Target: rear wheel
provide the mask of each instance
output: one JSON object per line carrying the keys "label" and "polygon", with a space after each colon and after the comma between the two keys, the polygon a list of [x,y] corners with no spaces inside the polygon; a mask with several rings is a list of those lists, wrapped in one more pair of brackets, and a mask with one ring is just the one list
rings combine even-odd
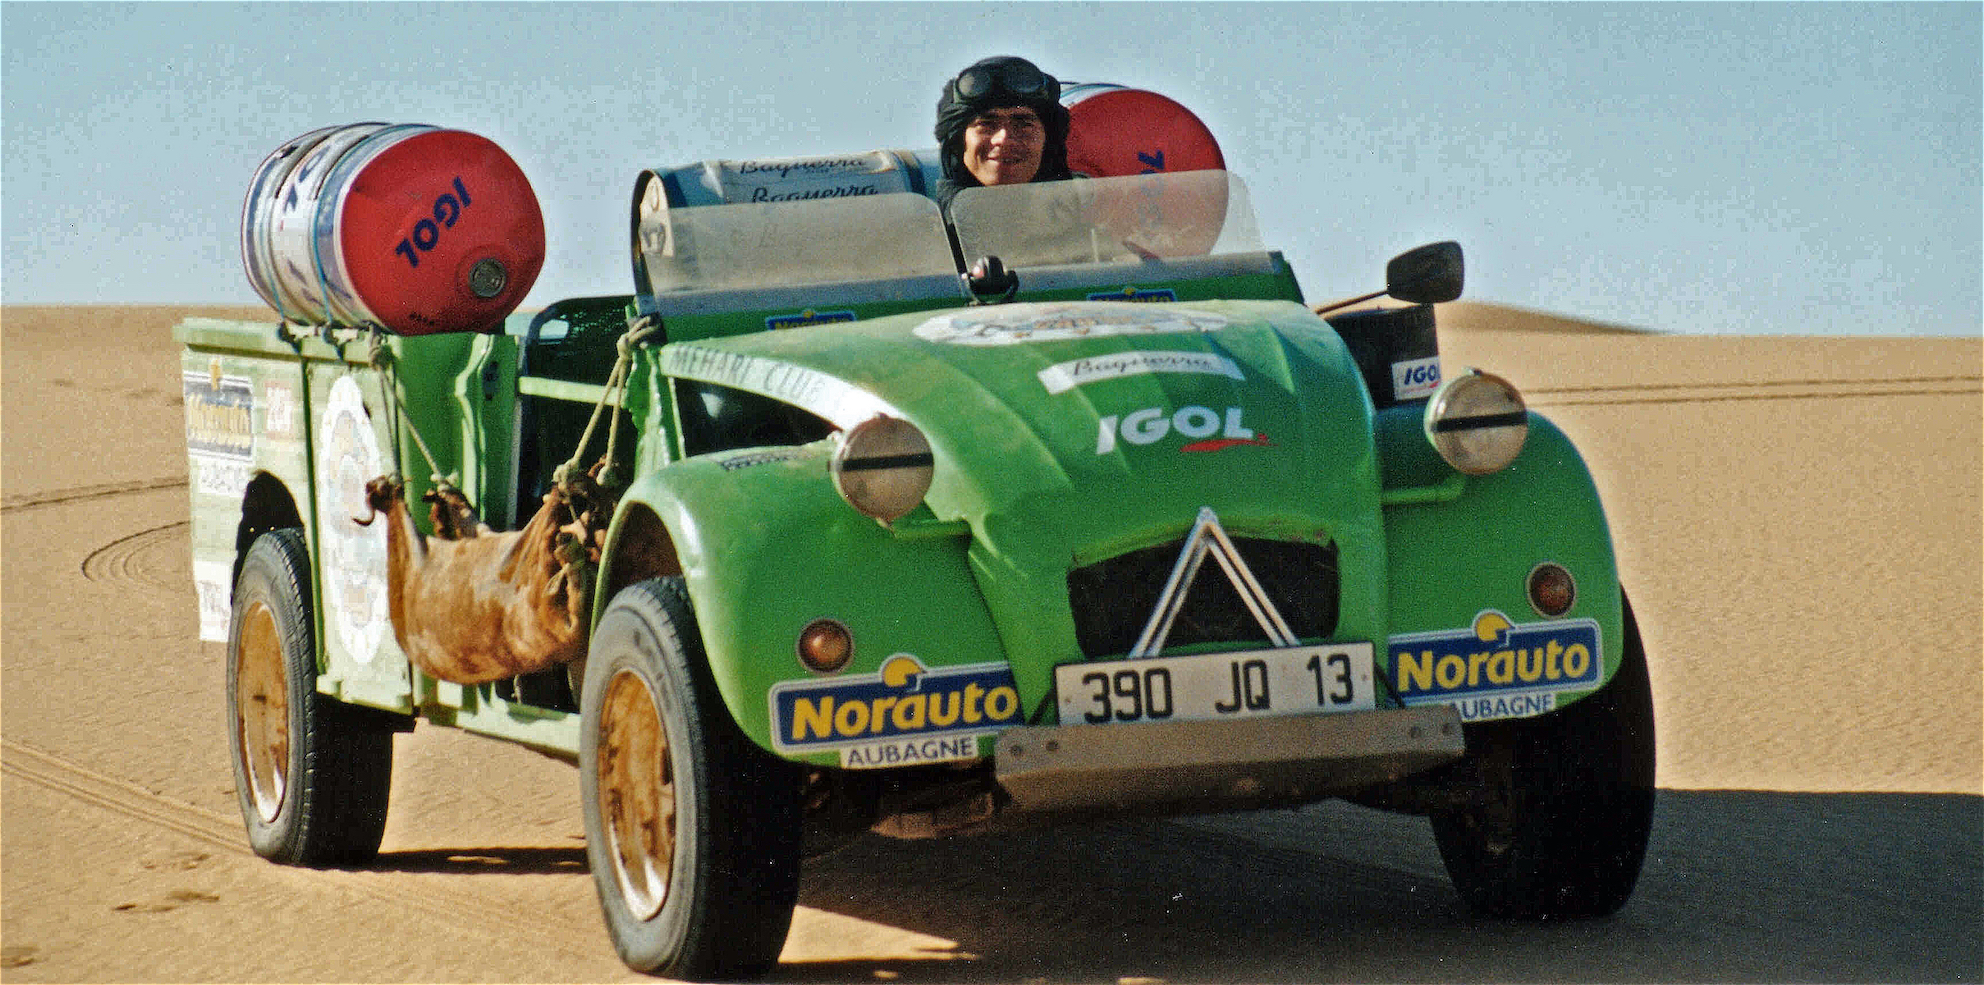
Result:
{"label": "rear wheel", "polygon": [[1469,908],[1482,915],[1538,919],[1598,916],[1617,911],[1630,896],[1644,858],[1654,806],[1654,723],[1649,678],[1637,626],[1629,605],[1624,605],[1624,645],[1621,666],[1606,688],[1563,709],[1534,718],[1465,725],[1468,755],[1459,767],[1469,790],[1465,805],[1432,812],[1433,832],[1451,878]]}
{"label": "rear wheel", "polygon": [[797,894],[801,836],[798,772],[758,747],[735,726],[706,668],[698,629],[680,579],[657,579],[629,586],[612,600],[591,639],[582,688],[581,779],[589,861],[610,935],[623,961],[636,970],[689,979],[746,977],[775,966],[788,931]]}
{"label": "rear wheel", "polygon": [[286,864],[319,866],[360,862],[375,856],[382,840],[390,788],[393,731],[376,716],[316,693],[317,672],[307,550],[300,529],[278,529],[258,537],[250,548],[235,587],[228,650],[229,737],[238,798],[251,845],[263,857]]}

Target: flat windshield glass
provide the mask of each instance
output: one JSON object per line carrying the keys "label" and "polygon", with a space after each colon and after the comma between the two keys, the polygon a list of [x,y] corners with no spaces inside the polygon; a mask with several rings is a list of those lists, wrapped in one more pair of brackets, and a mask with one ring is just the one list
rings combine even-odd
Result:
{"label": "flat windshield glass", "polygon": [[940,212],[931,200],[916,194],[896,193],[845,198],[673,208],[642,205],[636,236],[650,291],[658,294],[696,290],[778,287],[957,273]]}
{"label": "flat windshield glass", "polygon": [[1130,261],[1255,252],[1264,250],[1244,184],[1225,171],[1209,170],[1094,179],[1081,179],[965,189],[954,200],[950,214],[967,258],[997,255],[1009,267]]}

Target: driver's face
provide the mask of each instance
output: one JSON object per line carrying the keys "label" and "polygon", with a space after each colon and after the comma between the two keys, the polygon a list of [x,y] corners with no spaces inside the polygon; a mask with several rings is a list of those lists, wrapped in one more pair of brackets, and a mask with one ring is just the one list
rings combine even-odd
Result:
{"label": "driver's face", "polygon": [[1039,170],[1046,136],[1044,125],[1035,110],[1025,107],[993,108],[973,119],[964,132],[963,160],[967,169],[982,185],[991,186],[1030,182]]}

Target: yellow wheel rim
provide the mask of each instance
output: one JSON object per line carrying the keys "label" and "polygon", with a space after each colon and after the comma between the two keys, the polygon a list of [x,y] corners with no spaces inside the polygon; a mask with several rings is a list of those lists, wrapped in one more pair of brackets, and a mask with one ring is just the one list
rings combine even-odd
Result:
{"label": "yellow wheel rim", "polygon": [[236,680],[234,716],[241,761],[249,795],[263,823],[273,823],[281,811],[287,780],[290,747],[287,667],[274,614],[266,603],[256,602],[245,612],[234,656]]}
{"label": "yellow wheel rim", "polygon": [[610,681],[602,698],[597,749],[597,808],[624,905],[639,920],[648,920],[660,911],[666,898],[675,847],[675,797],[668,743],[656,701],[647,680],[632,671],[621,670]]}

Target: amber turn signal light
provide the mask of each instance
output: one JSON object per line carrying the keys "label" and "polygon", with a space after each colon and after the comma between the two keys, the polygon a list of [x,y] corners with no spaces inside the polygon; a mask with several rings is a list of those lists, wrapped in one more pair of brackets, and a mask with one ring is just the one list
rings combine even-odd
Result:
{"label": "amber turn signal light", "polygon": [[828,674],[841,670],[851,660],[853,649],[851,634],[845,625],[835,620],[823,618],[809,623],[800,633],[797,643],[797,653],[803,665],[814,672]]}
{"label": "amber turn signal light", "polygon": [[1576,589],[1574,580],[1568,571],[1560,565],[1546,562],[1537,566],[1530,574],[1527,581],[1527,594],[1532,605],[1540,615],[1553,618],[1568,612],[1576,599]]}

